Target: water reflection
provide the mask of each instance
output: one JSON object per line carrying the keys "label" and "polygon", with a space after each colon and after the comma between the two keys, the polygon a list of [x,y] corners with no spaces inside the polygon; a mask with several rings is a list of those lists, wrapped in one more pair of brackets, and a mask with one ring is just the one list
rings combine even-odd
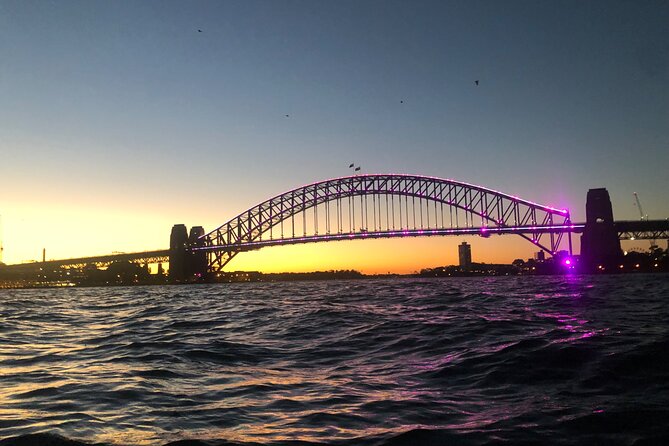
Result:
{"label": "water reflection", "polygon": [[664,333],[653,321],[666,321],[667,305],[633,300],[642,291],[662,299],[657,282],[652,289],[636,282],[608,282],[605,277],[539,277],[325,283],[148,288],[37,290],[0,295],[0,314],[5,315],[0,330],[0,436],[48,430],[73,438],[121,444],[155,444],[187,438],[222,439],[268,443],[284,440],[326,441],[394,435],[414,429],[434,429],[491,435],[559,423],[595,413],[604,416],[624,390],[611,397],[604,386],[591,384],[610,379],[608,359],[652,342],[662,345]]}

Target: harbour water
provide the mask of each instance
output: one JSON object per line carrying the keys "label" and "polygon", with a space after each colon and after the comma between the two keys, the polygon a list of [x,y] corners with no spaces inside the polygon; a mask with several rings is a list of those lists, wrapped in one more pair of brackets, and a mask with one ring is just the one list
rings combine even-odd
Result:
{"label": "harbour water", "polygon": [[60,289],[0,290],[0,434],[1,444],[17,444],[16,436],[30,443],[30,434],[46,433],[54,444],[71,440],[119,445],[160,445],[184,439],[241,444],[433,445],[450,444],[593,444],[622,445],[669,444],[669,276],[649,275],[411,279]]}

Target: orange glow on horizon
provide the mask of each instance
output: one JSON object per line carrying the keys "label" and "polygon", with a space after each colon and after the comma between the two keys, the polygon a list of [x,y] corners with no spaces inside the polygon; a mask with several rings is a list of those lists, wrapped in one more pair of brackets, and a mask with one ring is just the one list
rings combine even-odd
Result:
{"label": "orange glow on horizon", "polygon": [[[23,205],[17,200],[7,202],[3,210],[2,225],[3,262],[10,264],[41,260],[44,247],[47,260],[106,255],[116,252],[136,252],[165,249],[169,247],[169,236],[173,224],[184,222],[189,227],[201,223],[208,232],[233,215],[221,215],[225,209],[242,208],[236,202],[225,208],[204,208],[204,212],[198,212],[201,202],[189,204],[186,209],[172,208],[160,201],[152,208],[141,209],[137,203],[121,205],[117,199],[111,202],[96,202],[83,198],[79,204],[73,199],[64,199],[57,204],[42,202]],[[458,264],[458,245],[464,240],[472,246],[472,258],[473,262],[509,264],[517,258],[525,260],[532,257],[537,248],[522,238],[512,235],[493,235],[487,238],[448,236],[379,239],[326,242],[270,247],[239,254],[225,267],[225,271],[300,272],[339,270],[356,270],[366,274],[411,273],[427,268]],[[580,236],[572,235],[574,254],[579,252]],[[644,249],[644,241],[626,242],[630,246],[637,244]],[[183,213],[191,216],[186,222],[178,217]],[[566,236],[561,249],[568,249]]]}
{"label": "orange glow on horizon", "polygon": [[[472,246],[472,258],[473,262],[510,264],[514,259],[530,259],[537,249],[527,241],[515,235],[493,236],[488,238],[444,236],[341,241],[270,247],[239,254],[225,267],[225,271],[296,272],[339,270],[356,270],[366,274],[411,273],[427,268],[458,264],[458,245],[464,240]],[[4,249],[3,262],[10,264],[41,260],[42,249],[46,248],[46,260],[105,255],[115,252],[135,252],[168,249],[171,226],[180,219],[162,209],[157,209],[153,212],[134,212],[129,215],[118,210],[100,205],[95,207],[53,208],[14,207],[11,213],[4,213],[2,240]],[[194,222],[205,221],[205,230],[216,228],[211,215],[195,215]],[[625,246],[647,249],[646,241],[623,242]],[[580,236],[573,234],[572,239],[575,255],[579,252]],[[566,236],[561,249],[568,249]]]}
{"label": "orange glow on horizon", "polygon": [[356,270],[366,274],[380,274],[393,273],[406,274],[416,272],[426,268],[458,264],[458,244],[465,240],[472,245],[472,258],[474,262],[489,263],[510,263],[517,258],[527,259],[532,256],[533,246],[518,237],[516,241],[510,236],[485,239],[478,237],[421,237],[401,239],[381,239],[329,242],[266,248],[237,255],[226,267],[226,271],[259,271],[268,273],[281,272],[303,272],[333,270]]}
{"label": "orange glow on horizon", "polygon": [[[189,203],[185,208],[170,206],[159,200],[150,208],[141,208],[142,202],[123,203],[121,197],[109,202],[93,200],[90,196],[64,197],[57,201],[48,202],[55,197],[48,194],[43,202],[22,205],[19,197],[13,202],[8,202],[3,214],[3,261],[8,264],[42,260],[42,248],[46,248],[46,260],[106,255],[116,252],[136,252],[167,249],[172,224],[184,222],[189,227],[201,223],[208,232],[235,215],[221,215],[225,209],[204,206],[201,202]],[[511,235],[493,236],[488,238],[444,236],[342,241],[271,247],[239,254],[226,266],[225,271],[302,272],[353,269],[367,274],[412,273],[425,268],[458,264],[458,244],[465,240],[472,245],[472,258],[473,262],[510,264],[516,258],[526,259],[532,257],[535,247],[519,237]],[[231,203],[226,209],[241,208],[238,203]],[[188,221],[183,221],[178,215],[189,215]]]}
{"label": "orange glow on horizon", "polygon": [[[226,266],[225,271],[301,272],[354,269],[367,274],[412,273],[421,269],[458,263],[457,245],[464,241],[471,243],[473,261],[489,263],[509,263],[516,258],[530,258],[535,247],[518,237],[511,236],[471,237],[423,237],[327,242],[271,247],[239,254]],[[4,219],[4,262],[8,264],[41,260],[42,248],[46,248],[46,260],[103,255],[115,252],[136,252],[168,248],[172,221],[149,214],[136,214],[131,217],[104,209],[52,210],[49,222],[41,222],[42,212],[24,210],[25,221]]]}

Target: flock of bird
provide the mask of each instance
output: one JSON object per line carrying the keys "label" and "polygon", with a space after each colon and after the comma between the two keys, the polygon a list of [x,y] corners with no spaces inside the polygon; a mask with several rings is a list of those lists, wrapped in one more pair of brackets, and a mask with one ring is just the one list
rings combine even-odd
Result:
{"label": "flock of bird", "polygon": [[[361,170],[361,167],[359,166],[355,166],[355,163],[351,163],[349,166],[349,169],[354,169],[354,172],[357,172]],[[479,86],[479,81],[478,79],[474,81],[474,85]],[[285,118],[289,118],[291,116],[288,114],[284,114]],[[198,34],[204,32],[200,29],[197,30]],[[404,104],[404,100],[400,100],[400,104]]]}

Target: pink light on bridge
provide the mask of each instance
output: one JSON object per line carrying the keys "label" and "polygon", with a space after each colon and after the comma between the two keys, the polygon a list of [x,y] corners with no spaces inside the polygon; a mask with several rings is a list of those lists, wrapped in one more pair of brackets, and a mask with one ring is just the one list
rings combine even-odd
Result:
{"label": "pink light on bridge", "polygon": [[569,272],[570,272],[575,269],[576,265],[576,262],[570,257],[566,257],[562,262],[563,264]]}

